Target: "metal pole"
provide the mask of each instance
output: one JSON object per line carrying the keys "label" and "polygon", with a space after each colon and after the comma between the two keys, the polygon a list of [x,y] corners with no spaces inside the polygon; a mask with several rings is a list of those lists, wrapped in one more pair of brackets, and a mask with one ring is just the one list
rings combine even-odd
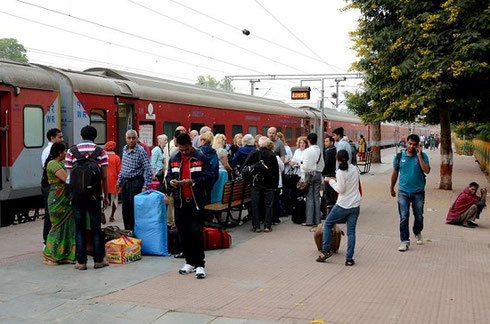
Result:
{"label": "metal pole", "polygon": [[336,105],[335,103],[336,110],[338,110],[339,102],[339,84],[340,80],[339,79],[335,79],[336,85]]}
{"label": "metal pole", "polygon": [[318,143],[321,150],[321,152],[323,152],[324,144],[324,95],[325,97],[324,92],[325,92],[324,87],[324,83],[325,79],[322,78],[322,82],[321,99],[321,119],[320,132],[321,132],[319,137],[320,141],[320,143]]}
{"label": "metal pole", "polygon": [[254,96],[254,83],[256,83],[252,80],[250,80],[251,86],[251,96]]}

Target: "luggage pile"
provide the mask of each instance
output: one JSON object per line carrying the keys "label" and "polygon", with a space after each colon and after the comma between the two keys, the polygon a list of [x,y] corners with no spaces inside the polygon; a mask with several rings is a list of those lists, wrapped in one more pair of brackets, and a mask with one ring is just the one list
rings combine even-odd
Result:
{"label": "luggage pile", "polygon": [[132,238],[125,236],[121,236],[120,238],[116,239],[110,241],[105,244],[106,254],[107,261],[111,263],[123,264],[135,261],[141,259],[141,239]]}

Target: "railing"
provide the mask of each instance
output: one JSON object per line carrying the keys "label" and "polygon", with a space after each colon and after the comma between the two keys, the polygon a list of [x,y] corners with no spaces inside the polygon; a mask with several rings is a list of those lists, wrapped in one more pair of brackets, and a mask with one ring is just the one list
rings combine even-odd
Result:
{"label": "railing", "polygon": [[457,154],[462,155],[466,155],[470,156],[473,155],[473,145],[472,140],[463,140],[456,137],[453,137],[453,141],[455,145],[456,151]]}
{"label": "railing", "polygon": [[481,166],[483,170],[486,170],[490,172],[490,143],[482,140],[462,140],[455,137],[454,140],[456,151],[457,154],[464,155],[473,155],[477,159]]}

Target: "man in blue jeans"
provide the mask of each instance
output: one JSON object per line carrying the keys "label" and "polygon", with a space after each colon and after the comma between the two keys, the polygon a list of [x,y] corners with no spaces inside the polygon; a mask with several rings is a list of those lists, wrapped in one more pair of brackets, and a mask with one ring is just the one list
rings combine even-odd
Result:
{"label": "man in blue jeans", "polygon": [[423,226],[423,214],[425,195],[425,174],[430,173],[430,166],[428,156],[422,150],[422,146],[419,146],[420,140],[419,136],[415,134],[410,134],[407,139],[407,149],[394,157],[393,162],[394,169],[391,178],[391,193],[392,197],[396,197],[396,193],[394,188],[398,178],[400,176],[398,199],[398,207],[400,218],[400,237],[401,243],[398,249],[401,253],[408,250],[410,245],[409,216],[410,205],[412,205],[414,220],[413,231],[418,245],[423,244],[422,234]]}

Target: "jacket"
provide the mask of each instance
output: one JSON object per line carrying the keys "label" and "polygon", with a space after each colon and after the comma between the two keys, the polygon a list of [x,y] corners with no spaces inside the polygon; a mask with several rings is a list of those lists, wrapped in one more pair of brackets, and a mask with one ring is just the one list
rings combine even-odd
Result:
{"label": "jacket", "polygon": [[212,187],[217,180],[219,176],[219,166],[218,157],[215,149],[213,148],[208,144],[200,145],[200,149],[202,153],[206,156],[210,164],[210,168],[214,177],[210,185],[211,189]]}
{"label": "jacket", "polygon": [[236,167],[240,173],[241,169],[242,171],[243,165],[244,163],[250,153],[251,152],[256,150],[256,146],[254,145],[248,145],[238,148],[238,149],[236,153],[230,163],[231,167]]}
{"label": "jacket", "polygon": [[[209,161],[205,155],[201,151],[194,149],[190,161],[190,171],[191,179],[195,181],[191,187],[192,193],[197,209],[202,209],[206,203],[210,194],[207,190],[208,184],[215,179],[210,167]],[[173,188],[170,184],[170,180],[180,180],[182,172],[181,168],[182,166],[182,159],[180,151],[170,159],[169,163],[170,167],[166,175],[167,188],[172,192],[176,207],[177,206],[182,206],[181,195],[181,187]]]}
{"label": "jacket", "polygon": [[264,181],[259,185],[272,189],[277,189],[279,182],[279,168],[276,156],[273,152],[266,148],[262,147],[260,149],[252,152],[248,157],[243,166],[250,166],[263,159],[265,165],[269,168],[264,175]]}
{"label": "jacket", "polygon": [[324,152],[324,157],[325,165],[323,170],[321,174],[325,176],[328,175],[332,176],[335,175],[336,167],[336,156],[337,150],[335,146],[331,146],[331,147],[325,149]]}
{"label": "jacket", "polygon": [[465,188],[458,196],[449,211],[446,219],[446,223],[449,223],[458,217],[471,207],[472,205],[477,203],[481,198],[471,192],[470,188]]}

